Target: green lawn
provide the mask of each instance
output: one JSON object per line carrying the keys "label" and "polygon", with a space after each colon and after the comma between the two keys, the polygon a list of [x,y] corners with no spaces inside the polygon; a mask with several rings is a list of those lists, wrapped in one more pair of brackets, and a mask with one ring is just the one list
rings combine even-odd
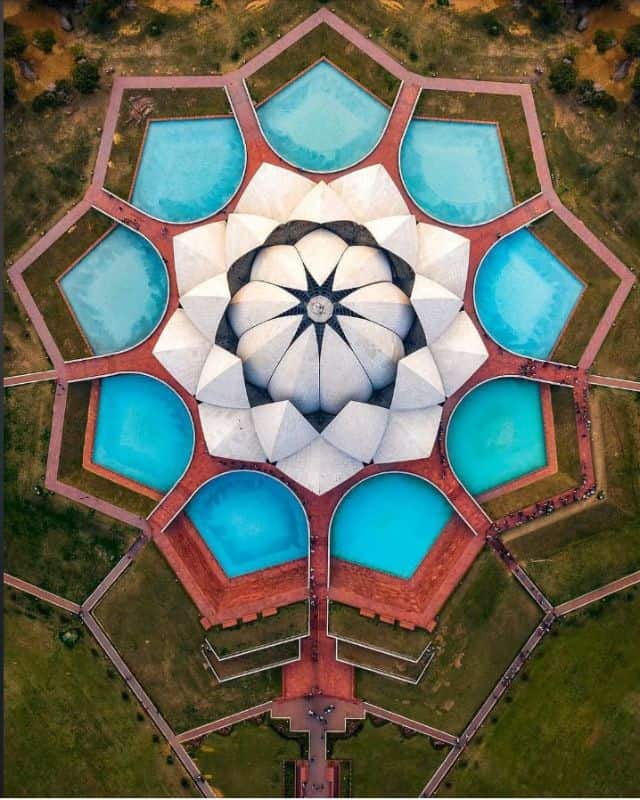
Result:
{"label": "green lawn", "polygon": [[296,637],[306,636],[308,632],[308,610],[306,602],[299,602],[279,609],[276,615],[265,617],[260,617],[257,621],[246,623],[241,623],[232,628],[224,628],[220,625],[215,626],[207,632],[207,638],[219,657],[241,652],[265,645]]}
{"label": "green lawn", "polygon": [[217,659],[215,655],[209,651],[207,656],[217,675],[222,681],[231,680],[240,675],[258,670],[284,662],[298,659],[299,653],[299,640],[295,640],[288,642],[274,645],[248,654],[240,655],[224,660]]}
{"label": "green lawn", "polygon": [[215,733],[207,736],[192,754],[207,781],[224,796],[235,797],[283,797],[283,761],[298,759],[302,757],[301,747],[299,738],[286,738],[278,733],[266,719],[261,717],[235,725],[229,735]]}
{"label": "green lawn", "polygon": [[532,224],[531,230],[558,258],[570,268],[585,285],[583,292],[566,328],[552,352],[552,359],[563,363],[577,364],[593,333],[600,319],[604,313],[619,283],[619,279],[595,253],[553,213]]}
{"label": "green lawn", "polygon": [[417,687],[360,670],[357,671],[357,695],[366,701],[455,733],[461,731],[488,694],[497,680],[536,625],[540,617],[540,611],[492,553],[484,550],[440,613],[433,639],[437,654]]}
{"label": "green lawn", "polygon": [[24,273],[24,279],[40,310],[64,358],[68,360],[81,358],[94,355],[84,339],[59,287],[55,281],[59,276],[108,230],[113,226],[112,220],[99,212],[92,209],[38,258]]}
{"label": "green lawn", "polygon": [[377,618],[373,619],[362,616],[358,609],[331,600],[329,616],[329,634],[352,640],[366,645],[370,645],[410,659],[418,659],[429,642],[431,637],[426,631],[419,629],[412,631],[406,630],[396,625],[391,625],[382,622]]}
{"label": "green lawn", "polygon": [[375,94],[389,106],[392,106],[401,82],[382,67],[328,26],[323,24],[311,32],[264,67],[255,72],[247,81],[252,98],[257,103],[264,100],[290,80],[321,58],[326,57],[350,76]]}
{"label": "green lawn", "polygon": [[[170,748],[163,740],[153,741],[157,731],[142,712],[135,698],[126,691],[123,683],[76,619],[69,619],[52,607],[21,593],[4,589],[4,788],[6,796],[151,796],[180,796],[197,794],[179,763],[167,763]],[[60,634],[70,632],[79,638],[72,648],[61,641]]]}
{"label": "green lawn", "polygon": [[524,508],[537,501],[571,489],[581,484],[581,467],[578,449],[577,432],[573,395],[570,389],[558,386],[550,386],[553,413],[558,469],[554,474],[537,480],[530,484],[482,503],[483,508],[492,518],[497,519],[509,513]]}
{"label": "green lawn", "polygon": [[498,123],[515,196],[516,204],[538,194],[540,188],[536,173],[522,101],[516,96],[479,94],[460,92],[448,92],[424,90],[421,94],[415,112],[417,116],[481,121]]}
{"label": "green lawn", "polygon": [[4,290],[4,371],[7,376],[16,375],[50,369],[51,364],[42,345],[13,288],[9,281],[5,281]]}
{"label": "green lawn", "polygon": [[638,282],[636,281],[617,318],[615,324],[610,330],[599,353],[594,361],[592,373],[634,380],[640,380],[640,337],[638,333],[638,321],[640,317],[640,291]]}
{"label": "green lawn", "polygon": [[200,117],[230,114],[230,107],[223,88],[207,88],[203,89],[176,89],[124,90],[113,142],[109,158],[109,162],[104,188],[125,199],[129,197],[146,129],[146,119],[140,122],[132,113],[131,100],[142,97],[152,100],[153,109],[148,119],[165,119],[183,117]]}
{"label": "green lawn", "polygon": [[637,674],[640,661],[640,593],[637,588],[566,619],[558,628],[558,635],[547,637],[526,669],[527,681],[517,680],[510,692],[511,703],[502,701],[496,710],[497,723],[487,725],[471,743],[470,747],[442,787],[440,794],[458,796],[636,796],[640,782],[640,682]]}
{"label": "green lawn", "polygon": [[206,670],[201,648],[205,633],[199,622],[198,612],[176,577],[154,545],[150,545],[112,588],[98,606],[97,615],[125,660],[163,713],[177,730],[184,730],[247,708],[278,696],[280,692],[280,669],[274,669],[224,684],[217,684],[210,671]]}
{"label": "green lawn", "polygon": [[69,384],[67,390],[66,408],[58,474],[61,481],[76,487],[92,495],[144,517],[148,515],[156,504],[155,500],[132,490],[85,469],[83,465],[83,451],[86,431],[91,385],[91,381],[84,381]]}
{"label": "green lawn", "polygon": [[352,797],[417,797],[432,774],[444,758],[447,748],[436,749],[429,738],[418,734],[403,735],[399,727],[390,723],[374,724],[368,716],[356,734],[347,738],[332,736],[332,758],[352,761]]}
{"label": "green lawn", "polygon": [[77,602],[82,602],[122,556],[137,535],[135,530],[43,489],[55,384],[47,382],[5,389],[4,536],[4,570],[17,576]]}
{"label": "green lawn", "polygon": [[432,657],[431,652],[427,652],[420,660],[415,663],[409,662],[403,659],[387,655],[364,647],[344,642],[339,640],[337,651],[339,658],[358,666],[384,672],[401,679],[403,678],[410,681],[417,681]]}
{"label": "green lawn", "polygon": [[562,602],[640,568],[640,403],[639,396],[630,392],[596,387],[591,391],[591,402],[598,485],[605,488],[606,500],[594,502],[587,508],[512,539],[507,538],[509,547],[532,577],[555,603]]}

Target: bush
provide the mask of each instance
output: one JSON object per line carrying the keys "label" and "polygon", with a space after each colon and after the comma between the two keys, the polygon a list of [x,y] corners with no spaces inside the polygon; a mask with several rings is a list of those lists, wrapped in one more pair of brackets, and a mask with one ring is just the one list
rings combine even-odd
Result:
{"label": "bush", "polygon": [[533,0],[532,4],[538,11],[538,18],[541,25],[548,31],[554,33],[560,31],[564,26],[566,19],[566,14],[564,6],[559,0]]}
{"label": "bush", "polygon": [[502,34],[504,30],[504,27],[498,18],[493,13],[489,12],[481,15],[481,24],[485,31],[488,35],[496,37]]}
{"label": "bush", "polygon": [[67,105],[72,101],[74,92],[71,83],[66,80],[57,80],[53,91],[47,90],[33,98],[32,104],[32,108],[36,113],[40,113],[49,108],[56,108],[62,106]]}
{"label": "bush", "polygon": [[16,32],[5,38],[4,47],[4,54],[5,58],[19,58],[24,52],[27,46],[27,41],[25,36],[20,30],[16,30]]}
{"label": "bush", "polygon": [[605,52],[616,44],[615,34],[610,30],[597,29],[594,34],[593,42],[595,45],[598,52],[603,53]]}
{"label": "bush", "polygon": [[573,63],[567,59],[561,59],[552,66],[549,75],[549,81],[550,85],[555,92],[559,94],[566,94],[576,87],[577,79],[577,71]]}
{"label": "bush", "polygon": [[612,95],[605,91],[597,88],[592,80],[588,79],[583,79],[577,83],[577,95],[579,102],[593,108],[600,108],[604,110],[608,113],[614,112],[617,108],[617,101]]}
{"label": "bush", "polygon": [[259,37],[257,32],[253,29],[249,29],[241,34],[240,38],[240,42],[241,46],[245,49],[250,49],[256,46],[259,41]]}
{"label": "bush", "polygon": [[124,0],[90,0],[89,4],[86,11],[87,19],[87,26],[90,32],[97,34],[104,33],[111,25],[114,19],[115,13],[118,9],[124,5]]}
{"label": "bush", "polygon": [[17,101],[17,83],[13,69],[10,63],[6,61],[4,63],[4,106],[8,108],[13,106]]}
{"label": "bush", "polygon": [[90,94],[94,92],[99,85],[100,79],[100,75],[98,66],[96,62],[87,59],[77,63],[73,70],[72,74],[74,87],[82,94]]}
{"label": "bush", "polygon": [[622,43],[623,47],[630,57],[640,57],[640,24],[635,24],[629,28]]}
{"label": "bush", "polygon": [[56,38],[54,32],[50,29],[42,29],[44,30],[39,30],[34,33],[33,40],[34,45],[45,53],[51,53],[53,47],[56,42]]}

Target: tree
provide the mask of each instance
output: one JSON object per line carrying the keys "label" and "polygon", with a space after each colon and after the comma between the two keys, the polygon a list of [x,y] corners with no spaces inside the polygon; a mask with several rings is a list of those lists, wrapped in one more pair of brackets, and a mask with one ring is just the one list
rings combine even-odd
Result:
{"label": "tree", "polygon": [[487,34],[494,37],[500,36],[504,32],[504,27],[501,22],[494,13],[488,12],[481,15],[481,24]]}
{"label": "tree", "polygon": [[640,57],[640,24],[635,24],[629,28],[622,43],[623,47],[630,57]]}
{"label": "tree", "polygon": [[4,103],[5,107],[12,107],[17,101],[17,83],[13,69],[13,68],[9,62],[5,61],[4,64]]}
{"label": "tree", "polygon": [[616,39],[613,31],[600,29],[595,30],[593,41],[599,54],[605,52],[616,44]]}
{"label": "tree", "polygon": [[19,58],[23,53],[27,46],[27,41],[23,32],[18,29],[10,35],[6,36],[4,44],[4,54],[5,58]]}
{"label": "tree", "polygon": [[593,108],[599,108],[609,113],[613,113],[617,108],[617,101],[611,94],[602,89],[597,88],[593,80],[587,79],[578,81],[576,94],[580,103]]}
{"label": "tree", "polygon": [[86,59],[76,64],[73,70],[72,77],[74,86],[81,94],[90,94],[94,92],[99,85],[100,79],[99,69],[97,63],[90,60]]}
{"label": "tree", "polygon": [[34,33],[33,41],[36,47],[37,47],[45,53],[51,53],[53,47],[56,42],[56,38],[54,32],[50,29],[42,29],[44,30],[39,30]]}
{"label": "tree", "polygon": [[576,87],[577,79],[577,71],[573,63],[567,59],[561,59],[552,66],[549,75],[549,82],[554,91],[559,94],[566,94]]}
{"label": "tree", "polygon": [[533,5],[538,8],[539,14],[538,18],[543,27],[550,32],[554,33],[560,31],[565,24],[566,16],[564,5],[558,0],[534,0]]}

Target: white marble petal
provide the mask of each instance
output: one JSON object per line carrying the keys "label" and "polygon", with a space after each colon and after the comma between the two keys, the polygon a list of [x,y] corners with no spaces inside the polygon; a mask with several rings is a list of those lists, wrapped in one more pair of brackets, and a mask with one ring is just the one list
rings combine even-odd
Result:
{"label": "white marble petal", "polygon": [[155,345],[153,349],[153,354],[156,358],[178,382],[191,394],[195,394],[198,381],[201,371],[211,347],[211,342],[196,328],[182,309],[177,309],[169,319]]}
{"label": "white marble petal", "polygon": [[290,399],[302,414],[311,413],[318,410],[320,405],[319,392],[319,354],[316,333],[312,324],[294,341],[277,366],[269,383],[268,391],[274,401]]}
{"label": "white marble petal", "polygon": [[228,216],[226,234],[225,257],[227,268],[231,267],[239,258],[264,244],[268,237],[278,225],[278,221],[270,218],[248,214],[233,213]]}
{"label": "white marble petal", "polygon": [[307,280],[303,263],[299,254],[295,247],[291,245],[274,245],[260,250],[252,264],[251,280],[259,280],[288,288],[298,289],[303,291],[307,289]]}
{"label": "white marble petal", "polygon": [[411,302],[422,326],[428,344],[437,339],[453,321],[462,305],[462,300],[443,286],[421,275],[416,275],[411,296]]}
{"label": "white marble petal", "polygon": [[315,185],[313,181],[291,170],[267,163],[263,163],[256,172],[240,197],[235,210],[239,213],[273,218],[279,222],[285,222],[293,210]]}
{"label": "white marble petal", "polygon": [[347,246],[346,242],[339,236],[323,228],[319,228],[302,237],[295,246],[299,253],[305,266],[316,282],[320,285],[324,283],[338,263]]}
{"label": "white marble petal", "polygon": [[390,411],[388,425],[374,457],[374,463],[386,463],[415,460],[429,457],[437,437],[442,411],[441,405],[424,409],[400,411]]}
{"label": "white marble petal", "polygon": [[444,389],[447,396],[452,394],[465,383],[468,379],[488,358],[488,353],[479,333],[465,311],[461,311],[441,337],[431,344],[430,348],[442,378]]}
{"label": "white marble petal", "polygon": [[236,352],[243,362],[245,377],[250,383],[262,388],[266,388],[272,376],[274,371],[293,339],[302,319],[302,315],[291,315],[270,320],[260,324],[246,331],[239,339]]}
{"label": "white marble petal", "polygon": [[342,299],[341,304],[365,318],[377,323],[393,331],[403,340],[406,336],[413,322],[414,314],[409,298],[393,283],[377,283],[368,285],[354,291]]}
{"label": "white marble petal", "polygon": [[388,216],[396,216],[409,214],[409,209],[401,193],[384,167],[379,164],[356,170],[332,181],[329,186],[339,194],[344,201],[354,212],[354,219],[361,223]]}
{"label": "white marble petal", "polygon": [[353,476],[361,469],[362,463],[358,460],[352,458],[325,441],[322,437],[318,437],[303,449],[278,462],[278,467],[283,473],[311,491],[317,495],[321,495]]}
{"label": "white marble petal", "polygon": [[337,266],[332,287],[334,291],[340,291],[357,288],[365,285],[382,281],[392,281],[392,273],[388,259],[382,251],[374,247],[354,245],[347,248],[343,254]]}
{"label": "white marble petal", "polygon": [[437,367],[433,357],[428,347],[424,347],[401,359],[398,363],[396,381],[391,406],[391,410],[405,410],[418,409],[435,405],[443,402],[445,398],[443,384]]}
{"label": "white marble petal", "polygon": [[250,409],[223,408],[203,403],[199,405],[200,419],[207,449],[210,455],[222,458],[229,458],[247,461],[264,462],[266,458],[254,429],[252,414]]}
{"label": "white marble petal", "polygon": [[321,433],[324,439],[348,455],[365,463],[371,462],[382,438],[388,422],[389,412],[386,408],[356,401],[350,401],[337,415]]}
{"label": "white marble petal", "polygon": [[416,273],[420,274],[437,282],[463,300],[464,296],[468,271],[470,247],[470,240],[456,233],[435,225],[418,223],[418,256],[415,268]]}
{"label": "white marble petal", "polygon": [[185,294],[180,297],[180,303],[190,319],[201,332],[205,336],[213,343],[215,339],[217,331],[230,299],[230,292],[226,273],[222,273],[199,284]]}
{"label": "white marble petal", "polygon": [[213,345],[201,372],[196,392],[196,397],[198,401],[222,407],[237,408],[248,408],[249,404],[241,361],[237,356],[221,347]]}
{"label": "white marble petal", "polygon": [[257,406],[252,409],[253,419],[256,433],[263,449],[269,461],[274,463],[300,450],[305,447],[319,435],[312,426],[290,401],[281,401]]}
{"label": "white marble petal", "polygon": [[202,225],[175,236],[173,242],[176,277],[179,295],[183,295],[199,284],[221,273],[226,272],[227,266],[225,258],[226,222],[220,221]]}
{"label": "white marble petal", "polygon": [[295,296],[278,286],[260,281],[250,281],[240,288],[232,298],[227,311],[229,321],[236,335],[240,337],[248,330],[297,306],[299,301]]}
{"label": "white marble petal", "polygon": [[367,222],[366,227],[372,235],[380,247],[402,258],[411,268],[415,268],[418,244],[415,218],[411,215],[402,215],[383,218]]}
{"label": "white marble petal", "polygon": [[336,414],[349,400],[365,401],[371,396],[372,386],[366,373],[353,352],[342,338],[329,326],[325,324],[320,355],[320,405],[322,410],[328,413]]}
{"label": "white marble petal", "polygon": [[290,220],[306,221],[320,223],[347,220],[353,219],[353,212],[338,194],[323,181],[319,181],[309,193],[305,195],[289,215]]}
{"label": "white marble petal", "polygon": [[344,315],[339,315],[339,324],[349,344],[368,376],[375,390],[380,389],[388,385],[395,379],[397,362],[404,356],[404,347],[402,341],[396,333],[378,324],[365,319]]}

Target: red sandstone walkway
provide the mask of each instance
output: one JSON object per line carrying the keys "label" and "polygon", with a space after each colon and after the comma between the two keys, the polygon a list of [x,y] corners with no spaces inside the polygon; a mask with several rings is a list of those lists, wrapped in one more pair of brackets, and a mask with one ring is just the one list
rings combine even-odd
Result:
{"label": "red sandstone walkway", "polygon": [[54,369],[6,377],[4,379],[4,387],[7,388],[17,386],[30,384],[45,381],[55,380],[57,377],[57,371]]}
{"label": "red sandstone walkway", "polygon": [[589,384],[624,390],[640,392],[640,381],[635,381],[631,380],[593,375],[589,375],[588,380]]}
{"label": "red sandstone walkway", "polygon": [[188,730],[176,736],[176,741],[183,743],[200,738],[222,729],[256,717],[271,711],[273,703],[270,701],[264,703],[199,726]]}

